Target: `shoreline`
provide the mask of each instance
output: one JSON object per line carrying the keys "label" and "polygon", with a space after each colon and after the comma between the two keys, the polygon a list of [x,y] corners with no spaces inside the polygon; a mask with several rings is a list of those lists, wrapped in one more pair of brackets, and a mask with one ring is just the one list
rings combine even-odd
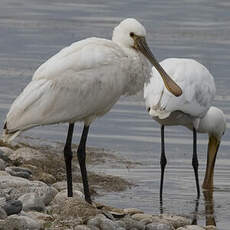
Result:
{"label": "shoreline", "polygon": [[[157,229],[182,230],[189,229],[193,230],[206,229],[217,229],[214,227],[203,228],[195,225],[191,226],[191,220],[186,217],[166,214],[158,215],[147,214],[136,208],[128,208],[122,209],[116,208],[102,204],[96,202],[90,205],[84,201],[84,196],[82,192],[81,178],[77,159],[73,160],[73,180],[74,198],[67,198],[66,191],[65,170],[63,154],[60,150],[63,149],[63,143],[57,143],[56,146],[43,145],[39,145],[39,140],[35,140],[23,138],[11,145],[6,145],[0,142],[0,157],[1,161],[0,182],[0,218],[0,229],[34,229],[57,229],[96,230],[117,229],[121,230],[130,229],[141,229],[145,230]],[[96,165],[107,164],[111,166],[118,164],[122,167],[135,167],[136,162],[131,162],[111,154],[107,150],[90,147],[87,150],[87,165],[89,169],[89,178],[90,190],[93,198],[109,193],[122,191],[136,185],[118,176],[106,175],[103,173],[95,173],[94,166]],[[73,152],[76,151],[77,146],[73,144]],[[77,154],[73,154],[75,158]]]}

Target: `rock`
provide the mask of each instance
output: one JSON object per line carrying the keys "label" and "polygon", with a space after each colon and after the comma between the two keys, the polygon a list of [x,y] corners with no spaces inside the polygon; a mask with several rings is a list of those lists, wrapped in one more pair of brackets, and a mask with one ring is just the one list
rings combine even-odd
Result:
{"label": "rock", "polygon": [[6,203],[6,197],[0,197],[0,207],[3,207]]}
{"label": "rock", "polygon": [[30,210],[41,211],[39,212],[44,211],[45,207],[45,205],[42,198],[40,197],[35,193],[27,193],[23,195],[18,198],[18,200],[20,200],[23,204],[23,210],[26,211]]}
{"label": "rock", "polygon": [[66,199],[60,200],[58,203],[54,202],[50,203],[52,204],[52,210],[51,208],[52,215],[56,215],[61,218],[59,219],[62,221],[69,222],[74,225],[72,226],[77,226],[77,224],[87,223],[88,219],[92,217],[93,216],[95,216],[101,212],[102,211],[97,209],[92,205],[91,205],[84,200],[76,198],[77,197],[69,197]]}
{"label": "rock", "polygon": [[90,226],[94,226],[100,229],[101,230],[117,230],[118,227],[119,229],[119,225],[115,222],[111,221],[113,220],[108,219],[103,215],[102,214],[98,214],[97,216],[91,219],[87,222],[87,226],[90,227]]}
{"label": "rock", "polygon": [[0,169],[1,171],[5,170],[6,166],[5,161],[1,159],[0,160]]}
{"label": "rock", "polygon": [[33,160],[46,160],[46,158],[45,154],[44,154],[38,150],[27,147],[22,147],[24,148],[20,148],[15,151],[9,156],[10,160],[15,162],[22,163],[27,162]]}
{"label": "rock", "polygon": [[42,172],[39,174],[39,178],[37,178],[41,181],[42,181],[47,184],[52,184],[56,182],[56,178],[52,175],[48,173],[44,172]]}
{"label": "rock", "polygon": [[58,192],[54,187],[50,186],[48,186],[46,190],[43,191],[43,195],[41,192],[40,194],[42,197],[43,201],[46,206],[52,201]]}
{"label": "rock", "polygon": [[[57,182],[51,185],[53,186],[53,187],[59,191],[66,190],[67,188],[67,182],[65,181],[59,181],[61,182]],[[77,190],[83,192],[83,188],[82,183],[73,183],[73,190]]]}
{"label": "rock", "polygon": [[38,194],[38,196],[42,197],[44,204],[47,205],[49,204],[57,193],[57,190],[54,188],[45,184],[45,183],[38,181],[30,181],[24,178],[12,176],[1,176],[0,179],[0,191],[6,194],[7,193],[10,195],[11,199],[16,199],[22,195],[26,193],[30,193],[33,192],[37,194]]}
{"label": "rock", "polygon": [[145,230],[174,230],[175,228],[168,223],[169,224],[163,223],[149,223],[151,224],[147,224]]}
{"label": "rock", "polygon": [[22,202],[18,200],[10,200],[5,202],[7,203],[2,207],[5,211],[8,216],[15,214],[17,214],[21,212],[22,208]]}
{"label": "rock", "polygon": [[124,213],[130,215],[139,214],[143,214],[144,212],[136,208],[126,208],[125,210],[124,208]]}
{"label": "rock", "polygon": [[118,220],[117,222],[116,220],[117,225],[121,228],[124,228],[125,230],[126,225],[122,220]]}
{"label": "rock", "polygon": [[135,220],[128,216],[124,217],[122,220],[125,224],[125,228],[128,229],[144,230],[145,229],[145,225],[142,223]]}
{"label": "rock", "polygon": [[46,223],[50,223],[54,221],[54,217],[50,215],[43,213],[35,211],[29,211],[25,213],[25,215],[31,218],[36,220],[37,221],[44,227]]}
{"label": "rock", "polygon": [[[54,199],[53,198],[53,203],[59,204],[60,203],[64,201],[69,199],[69,197],[67,195],[67,190],[62,190],[61,192],[57,193]],[[77,199],[84,200],[84,194],[81,192],[77,190],[73,190],[73,197]]]}
{"label": "rock", "polygon": [[0,147],[0,159],[4,160],[6,162],[10,162],[10,158],[9,157],[14,151],[11,149],[7,147]]}
{"label": "rock", "polygon": [[177,230],[203,230],[205,229],[201,227],[196,225],[186,225],[186,226],[178,228]]}
{"label": "rock", "polygon": [[203,228],[207,229],[205,230],[217,230],[217,227],[213,225],[209,225]]}
{"label": "rock", "polygon": [[79,225],[75,227],[74,230],[92,230],[90,228],[85,225]]}
{"label": "rock", "polygon": [[41,229],[41,227],[40,223],[26,216],[23,216],[14,215],[7,217],[5,220],[0,222],[0,229],[3,230],[15,230],[13,229],[22,230],[28,229],[31,230],[37,230]]}
{"label": "rock", "polygon": [[187,218],[181,216],[177,216],[164,214],[159,216],[161,217],[159,218],[164,218],[162,219],[166,220],[174,226],[175,229],[176,227],[176,229],[180,227],[182,227],[186,225],[190,225],[191,224],[191,220]]}
{"label": "rock", "polygon": [[99,228],[100,228],[100,224],[102,220],[102,219],[106,218],[103,214],[99,214],[97,215],[93,218],[88,220],[87,225],[88,226],[95,226]]}
{"label": "rock", "polygon": [[152,215],[148,214],[137,213],[137,214],[132,215],[132,218],[135,220],[140,221],[146,219],[152,219],[153,218]]}
{"label": "rock", "polygon": [[7,214],[4,209],[0,207],[0,219],[4,219],[7,218]]}
{"label": "rock", "polygon": [[8,172],[4,171],[0,171],[0,177],[3,176],[10,176],[10,174]]}
{"label": "rock", "polygon": [[90,230],[100,230],[98,227],[91,225],[89,226],[88,226]]}
{"label": "rock", "polygon": [[153,222],[153,218],[145,218],[147,219],[142,219],[140,222],[144,224],[145,225],[146,225]]}
{"label": "rock", "polygon": [[29,179],[32,177],[32,173],[30,169],[21,167],[15,167],[11,166],[13,167],[8,167],[4,170],[10,174],[10,175],[24,178]]}
{"label": "rock", "polygon": [[105,218],[103,219],[102,220],[100,224],[100,229],[103,230],[116,230],[119,226],[115,224],[112,220]]}

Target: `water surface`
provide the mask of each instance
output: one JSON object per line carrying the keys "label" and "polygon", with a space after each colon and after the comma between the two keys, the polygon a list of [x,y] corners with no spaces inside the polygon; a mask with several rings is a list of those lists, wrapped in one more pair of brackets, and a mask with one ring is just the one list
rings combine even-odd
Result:
{"label": "water surface", "polygon": [[[229,129],[230,109],[229,103],[230,93],[230,70],[229,66],[230,54],[230,4],[228,0],[197,0],[193,1],[181,0],[105,1],[66,1],[54,0],[50,1],[40,0],[0,0],[0,120],[2,124],[10,105],[14,99],[31,79],[33,73],[39,65],[65,46],[75,41],[91,36],[97,36],[111,38],[112,28],[126,17],[135,17],[145,25],[148,33],[147,40],[156,57],[160,60],[169,57],[185,57],[194,58],[205,65],[211,72],[216,80],[217,94],[214,104],[223,110],[226,114]],[[159,187],[160,169],[159,165],[160,147],[160,127],[148,117],[141,97],[122,98],[107,115],[97,121],[92,125],[88,143],[91,146],[106,148],[130,160],[142,163],[134,168],[116,168],[110,169],[105,166],[95,170],[121,176],[135,182],[137,186],[121,193],[109,194],[98,199],[108,204],[120,207],[138,207],[149,213],[159,213]],[[166,151],[168,162],[165,178],[164,195],[164,212],[187,215],[192,217],[196,206],[195,197],[196,192],[193,171],[191,164],[192,152],[192,133],[184,128],[166,127]],[[227,130],[222,142],[217,159],[215,173],[215,188],[213,196],[214,216],[218,229],[225,230],[229,229],[230,223],[229,216],[230,202],[229,198],[230,188],[230,175],[229,134]],[[51,143],[57,141],[64,142],[67,126],[62,124],[48,127],[38,128],[28,131],[24,135],[45,139]],[[200,183],[203,180],[206,163],[206,154],[207,136],[199,134],[198,146],[200,165]],[[205,225],[205,215],[208,201],[202,195],[198,210],[198,224]],[[80,125],[76,130],[76,138],[78,138],[82,128]]]}

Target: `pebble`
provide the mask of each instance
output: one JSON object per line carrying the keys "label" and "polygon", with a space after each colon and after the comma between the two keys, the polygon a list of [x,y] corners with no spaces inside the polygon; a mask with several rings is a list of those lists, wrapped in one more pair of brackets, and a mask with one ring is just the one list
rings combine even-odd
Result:
{"label": "pebble", "polygon": [[178,228],[186,225],[190,225],[191,224],[191,220],[187,218],[180,216],[172,215],[164,214],[157,217],[163,218],[163,220],[166,220],[177,229]]}
{"label": "pebble", "polygon": [[[67,182],[65,181],[59,181],[61,182],[57,182],[51,185],[59,191],[59,192],[63,190],[66,190],[67,188]],[[81,183],[74,183],[73,181],[73,190],[77,190],[82,192],[83,191],[83,187]]]}
{"label": "pebble", "polygon": [[201,227],[196,225],[186,225],[186,226],[178,228],[176,229],[179,230],[203,230],[205,229]]}
{"label": "pebble", "polygon": [[0,170],[3,171],[5,170],[6,166],[5,161],[1,159],[0,160]]}
{"label": "pebble", "polygon": [[124,217],[122,220],[125,224],[125,228],[128,229],[133,229],[131,228],[139,230],[143,230],[145,229],[145,225],[142,223],[135,220],[128,216]]}
{"label": "pebble", "polygon": [[9,148],[5,147],[0,147],[0,159],[4,160],[5,162],[9,162],[10,161],[9,156],[9,155],[13,154],[14,151]]}
{"label": "pebble", "polygon": [[54,221],[54,220],[53,216],[50,215],[45,213],[34,211],[26,211],[28,212],[24,212],[23,214],[31,218],[36,220],[37,221],[43,226],[45,226],[45,225],[47,222],[50,223]]}
{"label": "pebble", "polygon": [[79,225],[75,227],[74,230],[92,230],[90,228],[85,225]]}
{"label": "pebble", "polygon": [[15,229],[20,230],[27,230],[25,229],[32,230],[38,230],[42,227],[40,223],[34,220],[29,217],[25,216],[12,215],[12,216],[7,217],[5,220],[0,222],[0,229],[3,230]]}
{"label": "pebble", "polygon": [[[58,192],[53,200],[53,204],[54,203],[58,204],[64,201],[69,199],[69,197],[67,195],[67,190],[63,190],[59,192]],[[73,190],[73,197],[81,200],[84,200],[84,194],[81,192],[77,190]]]}
{"label": "pebble", "polygon": [[7,218],[7,214],[3,208],[1,206],[0,209],[0,219],[4,219]]}
{"label": "pebble", "polygon": [[125,208],[124,211],[124,213],[130,215],[139,214],[143,214],[144,212],[139,209],[135,208]]}
{"label": "pebble", "polygon": [[144,214],[139,213],[132,215],[132,218],[135,220],[140,221],[146,219],[150,219],[150,221],[153,217],[153,216],[149,214]]}
{"label": "pebble", "polygon": [[49,186],[44,183],[40,181],[30,181],[27,179],[19,177],[11,176],[1,176],[0,179],[0,190],[4,193],[10,193],[11,200],[12,199],[16,199],[22,195],[26,193],[34,192],[38,194],[42,198],[45,205],[48,205],[53,199],[57,193],[57,190],[51,186]]}
{"label": "pebble", "polygon": [[40,172],[39,179],[41,181],[42,181],[47,184],[52,184],[56,182],[56,178],[52,175],[48,173],[42,172],[41,174]]}
{"label": "pebble", "polygon": [[22,207],[22,202],[19,200],[10,200],[5,202],[7,203],[2,207],[5,211],[8,216],[15,214],[17,214],[21,212],[23,205]]}
{"label": "pebble", "polygon": [[11,166],[13,167],[9,167],[5,168],[5,171],[9,173],[10,175],[24,178],[29,179],[32,177],[32,173],[30,169],[21,167],[17,167]]}
{"label": "pebble", "polygon": [[23,209],[24,211],[33,210],[40,212],[45,210],[45,205],[42,198],[40,197],[35,193],[27,193],[23,195],[18,198],[18,200],[20,200],[23,204]]}
{"label": "pebble", "polygon": [[33,160],[46,160],[46,155],[41,152],[38,150],[27,147],[23,147],[18,149],[9,155],[9,159],[12,161],[17,161],[19,163],[27,162]]}
{"label": "pebble", "polygon": [[10,174],[5,171],[0,171],[0,177],[3,176],[10,176]]}
{"label": "pebble", "polygon": [[209,225],[204,228],[207,230],[217,230],[217,227],[213,225]]}
{"label": "pebble", "polygon": [[175,228],[168,223],[169,224],[163,223],[149,223],[151,224],[147,224],[145,230],[174,230]]}

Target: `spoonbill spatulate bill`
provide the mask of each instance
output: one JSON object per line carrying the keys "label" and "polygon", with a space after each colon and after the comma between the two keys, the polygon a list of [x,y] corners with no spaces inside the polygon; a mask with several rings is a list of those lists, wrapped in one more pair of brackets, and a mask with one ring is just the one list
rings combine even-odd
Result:
{"label": "spoonbill spatulate bill", "polygon": [[197,132],[202,133],[207,133],[209,136],[207,159],[206,172],[203,184],[203,188],[210,189],[213,187],[213,177],[216,155],[220,144],[221,138],[225,131],[226,123],[224,113],[219,109],[211,105],[215,96],[216,89],[214,79],[206,67],[205,67],[196,61],[191,59],[182,59],[170,58],[162,61],[160,64],[172,78],[182,89],[183,93],[180,97],[175,97],[170,94],[164,85],[162,80],[154,67],[152,69],[152,75],[149,84],[145,84],[144,95],[147,110],[150,116],[161,125],[161,171],[160,194],[160,199],[162,202],[162,197],[164,174],[165,167],[167,163],[165,152],[164,135],[164,127],[180,125],[188,128],[193,131],[193,151],[192,164],[194,169],[197,192],[197,196],[199,199],[200,193],[198,174],[197,143]]}
{"label": "spoonbill spatulate bill", "polygon": [[122,21],[119,25],[114,28],[112,40],[92,37],[77,42],[63,49],[40,66],[36,71],[31,81],[13,103],[7,115],[4,127],[3,137],[6,141],[12,139],[21,132],[36,126],[47,125],[58,123],[69,123],[69,127],[64,150],[64,155],[66,167],[68,196],[72,197],[72,154],[71,145],[75,122],[83,122],[84,126],[77,152],[83,183],[85,198],[87,202],[91,203],[87,175],[85,160],[86,154],[86,144],[89,128],[92,121],[108,112],[121,95],[131,95],[136,93],[143,88],[145,80],[150,77],[151,68],[147,59],[155,66],[169,91],[178,96],[182,93],[180,87],[172,80],[158,63],[149,49],[145,39],[146,33],[145,28],[137,20],[129,18]]}

